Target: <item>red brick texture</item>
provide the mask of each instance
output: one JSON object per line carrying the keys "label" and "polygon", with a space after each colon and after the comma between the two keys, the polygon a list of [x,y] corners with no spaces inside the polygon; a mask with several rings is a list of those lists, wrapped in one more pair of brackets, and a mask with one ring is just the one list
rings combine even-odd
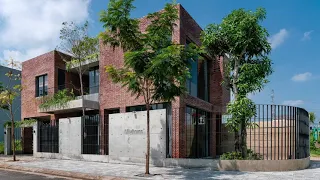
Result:
{"label": "red brick texture", "polygon": [[38,113],[38,109],[39,103],[38,98],[35,98],[36,92],[36,77],[46,74],[48,75],[48,85],[49,89],[48,90],[50,94],[55,90],[49,87],[54,87],[55,83],[55,53],[56,52],[52,51],[47,53],[29,60],[22,63],[22,77],[21,82],[23,89],[21,93],[21,99],[22,105],[21,110],[22,114],[21,115],[22,119],[26,118],[46,116],[50,116],[50,114]]}
{"label": "red brick texture", "polygon": [[[222,58],[214,59],[208,58],[209,76],[209,103],[198,98],[187,95],[175,98],[172,103],[172,154],[174,158],[186,158],[186,134],[185,107],[188,106],[204,110],[210,113],[212,128],[210,139],[211,149],[210,155],[215,157],[216,153],[216,115],[220,116],[224,109],[223,108],[230,99],[230,94],[228,90],[221,85],[223,74]],[[45,117],[52,120],[74,114],[52,115],[38,112],[39,101],[35,97],[36,76],[48,74],[48,84],[49,94],[54,93],[57,88],[58,80],[57,76],[58,68],[65,69],[65,64],[57,51],[53,51],[24,62],[22,65],[22,85],[24,89],[21,94],[22,102],[22,118],[26,118]],[[108,116],[104,110],[119,109],[121,113],[126,111],[126,106],[133,106],[145,104],[142,97],[137,98],[120,85],[112,83],[105,71],[105,66],[110,65],[117,67],[123,67],[124,61],[123,57],[124,53],[121,49],[117,48],[114,49],[100,42],[100,58],[99,65],[100,77],[99,98],[100,104],[101,132],[108,135]],[[181,5],[178,5],[179,17],[174,28],[172,38],[173,42],[180,44],[186,44],[187,39],[188,40],[198,45],[201,45],[200,37],[202,29]],[[66,78],[66,83],[78,84],[78,78],[77,74],[67,73]],[[108,142],[106,136],[101,136],[101,143],[105,146],[101,148],[101,154],[107,154],[106,149]],[[146,17],[140,19],[140,28],[143,32],[150,22]]]}
{"label": "red brick texture", "polygon": [[[43,118],[53,120],[57,119],[60,117],[64,117],[67,115],[55,115],[43,113],[38,113],[38,108],[40,104],[40,97],[35,97],[36,93],[36,77],[47,74],[48,76],[48,94],[52,94],[58,91],[58,69],[62,69],[65,70],[65,63],[62,59],[66,59],[71,58],[57,51],[52,51],[29,60],[22,63],[22,77],[21,82],[23,89],[21,93],[21,110],[22,114],[21,115],[22,119],[27,118]],[[79,77],[75,74],[67,71],[66,76],[66,83],[71,83],[78,82]],[[73,84],[78,87],[77,83]]]}
{"label": "red brick texture", "polygon": [[[209,86],[210,90],[210,98],[209,103],[198,98],[187,95],[183,97],[176,97],[176,100],[172,104],[172,125],[173,129],[172,134],[172,146],[173,151],[172,153],[174,158],[182,158],[186,157],[186,135],[185,131],[186,127],[185,120],[185,107],[190,106],[204,110],[211,113],[215,111],[221,114],[221,108],[229,99],[228,91],[221,86],[223,72],[220,59],[209,59],[208,63],[210,74],[210,82]],[[112,65],[119,68],[123,66],[123,51],[118,48],[114,49],[101,43],[100,44],[100,60],[99,64],[100,68],[100,117],[103,118],[105,109],[110,109],[119,108],[121,112],[125,112],[125,107],[130,106],[140,105],[144,104],[143,98],[141,97],[137,99],[131,93],[127,92],[126,88],[121,88],[121,85],[117,84],[113,84],[109,78],[107,73],[105,73],[105,65]],[[176,23],[177,25],[174,29],[172,39],[174,43],[185,44],[187,39],[192,42],[201,45],[200,37],[202,30],[200,26],[196,22],[181,5],[178,5],[179,15],[179,19]],[[215,114],[212,114],[212,131],[210,141],[212,151],[210,155],[215,156],[215,131],[216,127],[215,118]],[[140,19],[140,28],[143,32],[150,22],[145,17]],[[108,130],[104,131],[101,131],[107,133]]]}

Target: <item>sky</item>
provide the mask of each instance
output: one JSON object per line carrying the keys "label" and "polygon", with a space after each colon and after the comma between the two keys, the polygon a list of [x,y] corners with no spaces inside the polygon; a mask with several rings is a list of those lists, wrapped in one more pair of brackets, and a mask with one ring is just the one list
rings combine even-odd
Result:
{"label": "sky", "polygon": [[[298,106],[314,112],[320,117],[320,97],[318,91],[320,88],[320,57],[319,55],[320,47],[317,42],[320,42],[320,25],[319,21],[320,13],[320,1],[316,0],[301,1],[299,0],[270,0],[266,1],[260,0],[200,0],[196,1],[192,0],[177,0],[190,14],[199,24],[203,28],[212,23],[221,23],[222,19],[234,9],[243,8],[254,11],[257,7],[264,7],[267,11],[267,17],[261,24],[267,28],[270,35],[269,38],[272,48],[272,52],[270,56],[273,63],[274,72],[269,78],[270,82],[265,87],[263,91],[248,96],[257,103],[263,104],[267,104],[271,103],[271,93],[274,89],[274,103],[279,104]],[[107,8],[109,0],[29,0],[0,0],[0,62],[11,57],[20,61],[24,61],[52,50],[59,45],[59,31],[61,28],[61,23],[65,21],[72,21],[80,23],[88,20],[90,24],[90,34],[94,36],[103,30],[102,25],[99,21],[99,13]],[[170,2],[169,0],[136,0],[133,4],[137,7],[132,14],[133,17],[142,17],[149,13],[162,9],[165,3]]]}

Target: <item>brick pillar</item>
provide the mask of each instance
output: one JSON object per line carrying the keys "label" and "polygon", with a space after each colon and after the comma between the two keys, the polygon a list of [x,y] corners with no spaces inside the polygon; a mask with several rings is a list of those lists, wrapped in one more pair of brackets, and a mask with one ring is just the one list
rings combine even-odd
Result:
{"label": "brick pillar", "polygon": [[108,148],[106,147],[107,143],[106,142],[108,139],[107,140],[106,136],[108,133],[108,131],[106,135],[106,127],[105,129],[106,123],[105,114],[104,110],[100,110],[100,118],[99,116],[100,120],[100,148],[99,146],[100,150],[100,154],[103,155],[107,154],[107,152]]}
{"label": "brick pillar", "polygon": [[186,141],[185,136],[185,107],[182,106],[180,102],[181,101],[181,97],[177,97],[172,103],[172,154],[173,158],[185,158],[186,154]]}
{"label": "brick pillar", "polygon": [[125,113],[126,111],[126,107],[120,107],[120,113]]}
{"label": "brick pillar", "polygon": [[179,118],[180,116],[179,120],[180,124],[179,122],[179,130],[180,134],[179,139],[180,137],[179,143],[180,147],[179,145],[179,158],[186,158],[186,129],[185,112],[185,107],[180,107],[179,110]]}

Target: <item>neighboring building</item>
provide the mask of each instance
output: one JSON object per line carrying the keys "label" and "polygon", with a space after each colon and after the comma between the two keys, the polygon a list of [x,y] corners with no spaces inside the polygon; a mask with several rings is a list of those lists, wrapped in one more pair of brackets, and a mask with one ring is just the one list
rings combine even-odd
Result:
{"label": "neighboring building", "polygon": [[[126,117],[109,114],[145,111],[143,97],[138,99],[120,85],[112,83],[105,71],[105,65],[123,66],[123,51],[117,48],[114,50],[101,43],[99,61],[87,64],[91,68],[83,77],[85,81],[85,87],[87,94],[83,100],[79,96],[63,108],[56,107],[42,110],[39,106],[42,102],[42,96],[51,95],[64,88],[73,89],[78,96],[79,80],[77,73],[72,70],[67,73],[60,52],[52,51],[24,62],[22,70],[22,84],[25,88],[22,92],[22,119],[34,118],[39,120],[39,124],[47,123],[52,125],[59,124],[59,140],[58,144],[53,138],[49,141],[59,145],[59,149],[53,150],[60,153],[67,152],[66,147],[61,145],[61,141],[70,143],[68,152],[75,154],[89,154],[112,155],[114,148],[115,144],[111,144],[117,137],[108,131],[114,130],[112,119]],[[176,97],[175,102],[153,104],[151,109],[166,109],[166,120],[160,129],[166,133],[158,136],[165,144],[166,157],[181,158],[199,158],[216,156],[216,120],[221,119],[221,115],[230,99],[230,92],[221,85],[223,73],[222,64],[222,58],[212,60],[208,56],[206,61],[194,61],[191,69],[192,77],[187,83],[189,94],[182,97]],[[200,45],[200,38],[201,28],[182,6],[178,4],[179,18],[171,39],[176,43],[185,44],[192,42]],[[130,140],[126,136],[135,135],[134,139],[145,130],[136,130],[137,126],[131,122],[128,129],[120,129],[120,136],[126,135],[125,140]],[[90,120],[79,121],[82,106],[85,106]],[[143,31],[149,23],[142,17],[140,26]],[[49,143],[41,136],[42,130],[38,128],[38,141]],[[50,152],[40,148],[51,145],[37,145],[37,152]],[[82,149],[74,151],[73,146],[80,146],[76,142],[82,144]],[[79,142],[72,138],[78,138],[79,132],[82,137]],[[129,152],[123,152],[123,157],[128,157]],[[160,111],[154,111],[154,118],[161,117],[155,114]],[[154,129],[157,125],[153,125],[151,129],[151,134]],[[118,143],[124,141],[119,136]],[[138,141],[143,142],[146,140],[140,139]],[[155,146],[151,143],[151,149]],[[76,125],[79,129],[75,130]],[[98,124],[96,121],[98,116]],[[77,122],[79,124],[71,124]]]}
{"label": "neighboring building", "polygon": [[[15,69],[7,68],[9,67],[0,66],[0,81],[4,87],[8,85],[9,85],[9,79],[5,74],[12,70],[14,74],[19,74],[22,72],[20,71]],[[9,111],[1,109],[0,112],[0,142],[3,142],[4,140],[4,123],[8,121],[10,121],[10,119],[8,115]],[[14,120],[16,121],[20,121],[21,119],[21,99],[19,95],[14,101],[13,103],[14,115]],[[10,86],[12,87],[21,83],[20,80],[13,80],[15,81],[11,81]]]}

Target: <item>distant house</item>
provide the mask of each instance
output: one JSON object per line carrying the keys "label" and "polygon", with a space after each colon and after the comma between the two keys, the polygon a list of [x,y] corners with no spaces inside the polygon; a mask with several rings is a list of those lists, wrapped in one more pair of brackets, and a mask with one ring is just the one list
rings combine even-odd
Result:
{"label": "distant house", "polygon": [[[18,70],[17,70],[2,66],[0,66],[0,81],[4,87],[8,85],[9,85],[9,81],[8,77],[5,74],[12,70],[14,74],[18,74],[22,72]],[[4,140],[4,130],[3,126],[5,122],[9,121],[10,119],[7,114],[6,110],[1,109],[0,112],[0,142],[3,142]],[[13,104],[14,114],[15,121],[20,121],[21,119],[21,100],[20,96],[15,99]],[[21,84],[21,81],[19,80],[15,81],[12,81],[12,84],[11,82],[10,86],[14,86],[18,84]]]}

